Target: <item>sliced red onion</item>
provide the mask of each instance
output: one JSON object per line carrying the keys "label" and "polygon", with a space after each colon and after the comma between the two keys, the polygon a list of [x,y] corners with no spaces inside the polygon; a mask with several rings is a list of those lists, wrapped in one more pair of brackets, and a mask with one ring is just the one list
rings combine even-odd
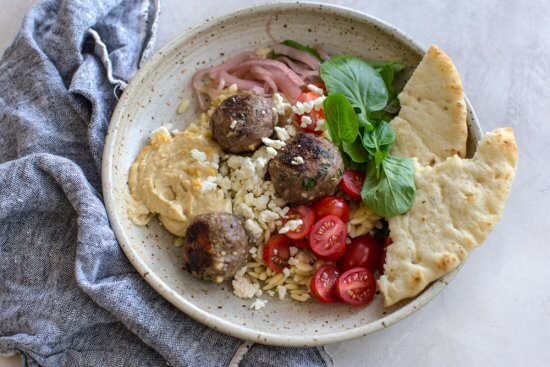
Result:
{"label": "sliced red onion", "polygon": [[[266,69],[259,66],[255,66],[250,69],[250,73],[251,77],[255,79],[264,81],[264,84],[268,86],[271,93],[276,93],[278,92],[278,88],[275,82],[272,77],[272,74],[267,70]],[[264,89],[268,90],[269,89],[264,86]]]}
{"label": "sliced red onion", "polygon": [[200,84],[202,80],[203,76],[209,73],[210,68],[204,68],[196,71],[192,79],[192,85],[196,95],[198,101],[199,107],[202,111],[206,111],[207,109],[206,102],[204,98],[200,89]]}
{"label": "sliced red onion", "polygon": [[293,59],[301,62],[309,66],[311,69],[316,70],[319,68],[320,64],[319,60],[318,60],[307,52],[301,51],[283,44],[276,44],[273,48],[274,52],[282,55],[287,56]]}
{"label": "sliced red onion", "polygon": [[325,61],[329,59],[330,59],[330,55],[328,53],[324,48],[324,47],[318,44],[314,46],[322,60]]}

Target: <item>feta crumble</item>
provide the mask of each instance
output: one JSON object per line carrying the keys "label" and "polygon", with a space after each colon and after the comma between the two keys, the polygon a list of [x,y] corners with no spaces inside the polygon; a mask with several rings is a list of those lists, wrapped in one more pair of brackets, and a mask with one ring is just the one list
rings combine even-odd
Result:
{"label": "feta crumble", "polygon": [[284,268],[283,270],[283,274],[287,277],[289,277],[291,273],[290,269],[288,268]]}
{"label": "feta crumble", "polygon": [[287,221],[285,225],[279,229],[279,234],[282,234],[293,231],[299,228],[303,225],[303,220],[301,219],[294,219],[296,220],[291,220]]}
{"label": "feta crumble", "polygon": [[191,153],[192,158],[202,163],[206,161],[207,159],[207,157],[206,153],[203,152],[196,149],[192,149],[190,153]]}
{"label": "feta crumble", "polygon": [[321,88],[313,84],[308,84],[307,87],[307,89],[315,93],[316,93],[321,96],[324,94],[324,90]]}
{"label": "feta crumble", "polygon": [[265,305],[269,302],[266,300],[262,300],[264,299],[257,298],[252,304],[250,307],[250,308],[255,310],[257,311],[265,307]]}
{"label": "feta crumble", "polygon": [[279,93],[275,93],[272,98],[273,100],[275,111],[278,115],[284,115],[286,114],[286,110],[290,108],[292,106],[288,103],[284,102],[284,100],[283,96]]}
{"label": "feta crumble", "polygon": [[275,140],[265,137],[261,139],[263,140],[262,141],[266,146],[271,147],[275,149],[280,149],[287,145],[286,144],[284,141],[280,140]]}
{"label": "feta crumble", "polygon": [[290,252],[290,256],[295,256],[297,255],[299,251],[297,247],[293,246],[290,246],[289,250]]}
{"label": "feta crumble", "polygon": [[232,282],[233,292],[237,297],[245,299],[252,298],[256,295],[258,291],[261,291],[259,284],[255,284],[251,283],[248,279],[243,276],[246,271],[246,267],[243,267],[235,276]]}
{"label": "feta crumble", "polygon": [[300,127],[305,128],[311,125],[312,124],[312,120],[310,116],[305,115],[301,117],[301,120]]}
{"label": "feta crumble", "polygon": [[299,165],[304,164],[305,161],[304,161],[303,157],[299,156],[295,156],[291,161],[291,165]]}
{"label": "feta crumble", "polygon": [[279,140],[285,142],[290,139],[290,135],[286,129],[278,126],[277,125],[274,129],[276,135]]}
{"label": "feta crumble", "polygon": [[230,125],[230,129],[235,129],[236,126],[238,122],[237,120],[232,120],[231,124]]}

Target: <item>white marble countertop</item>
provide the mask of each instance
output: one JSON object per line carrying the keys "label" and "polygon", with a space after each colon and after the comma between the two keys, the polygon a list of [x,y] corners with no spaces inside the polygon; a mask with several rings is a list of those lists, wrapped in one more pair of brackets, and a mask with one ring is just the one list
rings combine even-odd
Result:
{"label": "white marble countertop", "polygon": [[[404,1],[395,0],[371,1],[334,0],[330,2],[372,14],[402,29],[425,46],[435,43],[448,53],[454,61],[462,77],[466,92],[485,131],[502,126],[513,126],[519,146],[520,161],[516,180],[502,220],[483,246],[474,252],[452,283],[435,299],[419,311],[392,327],[353,341],[326,346],[338,366],[518,366],[550,366],[550,259],[550,200],[550,78],[550,2],[543,0],[524,2],[511,0],[457,1],[428,0]],[[209,16],[265,1],[230,0],[201,2],[164,0],[159,29],[157,48],[190,26]],[[9,44],[19,28],[23,16],[35,0],[0,0],[0,51]],[[18,365],[17,359],[0,359],[0,366]]]}

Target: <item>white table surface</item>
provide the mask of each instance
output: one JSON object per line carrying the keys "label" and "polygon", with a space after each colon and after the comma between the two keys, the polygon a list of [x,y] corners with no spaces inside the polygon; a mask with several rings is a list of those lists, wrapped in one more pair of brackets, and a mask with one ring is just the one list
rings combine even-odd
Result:
{"label": "white table surface", "polygon": [[[353,1],[333,0],[332,2],[366,12],[383,19],[402,29],[425,46],[435,43],[448,53],[457,65],[467,93],[485,131],[502,126],[514,127],[519,147],[520,160],[516,180],[502,220],[483,246],[476,250],[447,289],[422,309],[394,326],[371,335],[351,341],[327,346],[337,366],[550,366],[550,163],[550,2],[543,0],[524,2],[509,0],[462,1],[418,0]],[[198,1],[164,0],[157,43],[157,48],[190,26],[207,17],[263,1],[226,0],[222,1]],[[16,34],[24,14],[35,0],[0,0],[0,50],[4,49]],[[0,359],[0,366],[20,365],[17,358]]]}

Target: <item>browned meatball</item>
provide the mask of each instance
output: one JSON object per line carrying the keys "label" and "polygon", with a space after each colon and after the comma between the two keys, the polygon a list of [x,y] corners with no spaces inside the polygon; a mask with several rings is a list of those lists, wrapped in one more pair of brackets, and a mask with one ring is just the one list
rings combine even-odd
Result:
{"label": "browned meatball", "polygon": [[262,138],[269,137],[273,134],[274,128],[278,120],[278,115],[273,109],[273,101],[269,98],[264,97],[252,92],[240,92],[224,100],[213,113],[210,121],[210,125],[213,135],[224,151],[231,153],[241,153],[255,151],[262,143]]}
{"label": "browned meatball", "polygon": [[343,176],[344,166],[341,155],[337,147],[328,140],[312,134],[300,134],[293,138],[285,147],[280,150],[275,158],[270,161],[268,169],[271,179],[278,194],[292,204],[301,204],[310,202],[325,196],[333,194]]}
{"label": "browned meatball", "polygon": [[196,216],[187,229],[183,246],[184,268],[196,277],[219,283],[234,276],[237,271],[245,265],[248,248],[248,239],[242,223],[233,215],[228,213],[210,213]]}

